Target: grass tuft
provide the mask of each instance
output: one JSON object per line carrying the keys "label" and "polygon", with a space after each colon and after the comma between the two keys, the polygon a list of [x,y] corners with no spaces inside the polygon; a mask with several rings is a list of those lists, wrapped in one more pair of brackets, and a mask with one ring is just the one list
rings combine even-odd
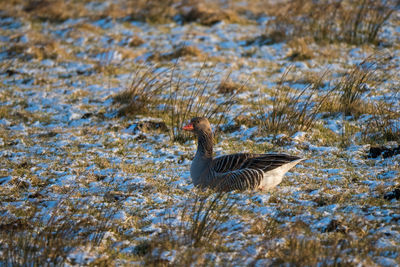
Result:
{"label": "grass tuft", "polygon": [[[267,32],[263,39],[268,40],[273,40],[277,42],[281,40],[289,40],[298,37],[310,36],[317,41],[336,41],[354,44],[371,43],[375,44],[379,43],[379,33],[384,25],[399,6],[398,1],[392,0],[381,0],[377,1],[373,0],[358,0],[354,1],[342,0],[317,1],[309,0],[291,0],[284,3],[279,3],[273,10],[274,19],[267,23]],[[280,33],[278,38],[276,38],[277,33]]]}
{"label": "grass tuft", "polygon": [[73,1],[51,0],[30,0],[25,3],[23,10],[28,14],[34,18],[45,21],[56,22],[62,22],[70,18],[79,16],[79,12],[85,11],[84,7],[81,3]]}
{"label": "grass tuft", "polygon": [[292,61],[300,61],[312,59],[314,56],[314,54],[307,44],[310,41],[305,38],[296,38],[292,40],[291,39],[288,43],[288,47],[290,48],[289,54],[287,56],[288,59]]}
{"label": "grass tuft", "polygon": [[238,23],[243,21],[234,10],[231,10],[220,7],[216,4],[210,6],[210,3],[205,4],[201,3],[199,4],[192,5],[188,8],[186,8],[188,11],[182,13],[183,22],[197,22],[203,25],[210,26],[222,21],[226,21],[232,23]]}
{"label": "grass tuft", "polygon": [[[212,191],[206,191],[202,192],[198,190],[191,193],[178,216],[172,216],[171,214],[161,226],[163,230],[157,235],[153,239],[139,243],[135,248],[135,254],[147,264],[153,265],[157,263],[163,262],[164,264],[184,266],[196,263],[203,263],[208,262],[206,257],[207,253],[217,250],[224,250],[222,243],[226,239],[225,232],[229,229],[223,228],[223,223],[232,218],[232,213],[236,205],[236,201],[232,198],[230,193],[216,193]],[[161,256],[173,250],[175,255],[171,259],[167,260]],[[182,247],[187,248],[182,251]]]}
{"label": "grass tuft", "polygon": [[380,144],[392,141],[400,142],[400,112],[396,107],[396,103],[393,102],[398,99],[395,95],[390,102],[390,100],[383,102],[377,102],[372,105],[373,114],[366,125],[363,130],[363,137],[365,141]]}
{"label": "grass tuft", "polygon": [[227,81],[223,81],[218,85],[217,89],[218,93],[226,95],[229,95],[237,93],[245,89],[243,84],[236,83],[230,80],[225,80]]}
{"label": "grass tuft", "polygon": [[49,209],[50,214],[47,216],[41,216],[39,206],[27,205],[21,217],[15,220],[5,219],[0,226],[0,240],[2,240],[0,247],[0,262],[2,266],[33,266],[46,264],[53,265],[59,265],[68,261],[67,257],[74,251],[81,247],[92,246],[97,248],[103,239],[105,232],[110,230],[110,219],[116,211],[113,209],[107,209],[103,210],[99,207],[90,207],[84,214],[85,209],[80,209],[78,214],[76,208],[83,208],[86,203],[73,201],[66,199],[58,201],[54,208]]}
{"label": "grass tuft", "polygon": [[272,96],[272,109],[268,110],[264,107],[268,106],[266,98],[260,98],[258,105],[258,115],[259,113],[258,123],[261,131],[274,134],[287,133],[291,135],[299,131],[307,131],[311,129],[315,122],[318,114],[320,112],[323,105],[328,99],[332,92],[333,91],[324,92],[320,96],[318,90],[323,81],[324,74],[316,81],[300,90],[291,89],[288,85],[285,84],[286,77],[290,69],[288,69],[283,75],[277,87],[273,89]]}
{"label": "grass tuft", "polygon": [[[219,125],[225,121],[227,112],[234,103],[236,94],[232,94],[227,97],[219,97],[216,93],[217,84],[220,83],[216,77],[216,73],[212,70],[207,71],[205,62],[195,75],[194,81],[185,80],[181,77],[175,77],[172,75],[169,91],[169,97],[164,113],[167,117],[166,120],[170,127],[170,135],[172,140],[180,142],[184,142],[191,138],[191,135],[182,131],[182,127],[193,117],[206,117],[218,128]],[[228,75],[225,79],[225,81],[228,79]]]}
{"label": "grass tuft", "polygon": [[184,45],[182,46],[178,46],[175,50],[170,53],[162,54],[157,53],[153,54],[150,58],[151,60],[166,61],[170,61],[174,59],[182,58],[187,57],[191,57],[199,59],[205,58],[202,52],[195,46],[188,46]]}
{"label": "grass tuft", "polygon": [[341,112],[346,116],[350,116],[357,117],[363,114],[371,112],[371,107],[365,99],[366,94],[370,94],[373,90],[372,89],[377,87],[385,81],[386,77],[381,72],[386,69],[385,64],[392,58],[389,56],[373,55],[366,58],[362,61],[354,65],[342,78],[336,85],[334,90],[337,92],[336,99],[332,98],[331,104],[332,112]]}
{"label": "grass tuft", "polygon": [[174,7],[178,1],[174,0],[167,0],[163,1],[155,0],[138,0],[131,4],[133,8],[130,15],[132,19],[137,20],[144,21],[152,23],[163,23],[170,22],[175,14],[176,10]]}
{"label": "grass tuft", "polygon": [[168,80],[163,78],[170,70],[167,68],[160,68],[156,65],[138,65],[132,74],[132,80],[128,88],[114,96],[113,99],[114,104],[118,104],[120,106],[119,111],[120,116],[134,115],[152,112],[151,109],[154,109],[158,103],[158,96],[168,86]]}
{"label": "grass tuft", "polygon": [[118,112],[120,116],[138,115],[147,115],[159,117],[164,121],[168,129],[171,140],[180,142],[184,142],[191,138],[190,134],[182,131],[182,127],[193,117],[206,117],[218,127],[226,118],[225,114],[235,102],[236,93],[240,91],[244,85],[240,85],[236,84],[233,93],[226,97],[221,97],[217,92],[218,85],[227,83],[228,75],[223,82],[218,81],[216,73],[212,70],[206,70],[206,65],[204,62],[200,69],[195,73],[195,77],[181,76],[177,74],[178,63],[172,67],[159,68],[155,65],[138,66],[132,75],[132,82],[128,88],[113,97],[114,103],[118,108]]}

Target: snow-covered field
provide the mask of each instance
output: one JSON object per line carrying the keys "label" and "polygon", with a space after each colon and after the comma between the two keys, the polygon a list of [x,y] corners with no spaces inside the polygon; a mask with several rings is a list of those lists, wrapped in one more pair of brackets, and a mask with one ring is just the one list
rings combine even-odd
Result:
{"label": "snow-covered field", "polygon": [[[250,41],[264,34],[270,17],[267,13],[240,23],[223,20],[212,25],[144,22],[126,17],[121,18],[83,14],[58,21],[23,15],[24,0],[15,4],[5,4],[0,12],[0,198],[0,253],[1,265],[116,265],[256,265],[327,265],[400,266],[400,154],[396,149],[400,144],[400,13],[397,8],[378,34],[385,42],[380,45],[300,41],[300,51],[288,40],[265,45]],[[126,116],[118,116],[120,105],[112,99],[128,88],[137,67],[173,68],[175,81],[180,77],[186,82],[181,84],[186,93],[192,91],[201,68],[213,72],[212,78],[218,86],[229,73],[229,82],[244,87],[232,98],[236,102],[226,111],[215,147],[216,155],[238,152],[282,152],[307,158],[286,175],[283,182],[271,192],[233,192],[223,196],[210,192],[199,192],[190,182],[189,167],[197,145],[194,140],[175,142],[171,135],[171,118],[161,112],[136,111]],[[282,77],[294,94],[305,89],[304,97],[311,93],[316,104],[326,92],[333,92],[316,115],[314,123],[309,129],[297,128],[271,133],[265,121],[273,110]],[[371,68],[355,113],[347,115],[335,102],[333,88],[356,68]],[[370,148],[379,145],[392,150],[394,155],[369,158]],[[107,1],[97,3],[88,1],[83,7],[100,13],[112,7]],[[173,52],[182,47],[193,48],[176,62]],[[230,95],[217,93],[216,86],[206,93],[222,101]],[[295,60],[294,51],[300,54],[307,50],[308,59]],[[316,92],[309,86],[319,79],[321,83]],[[156,99],[168,98],[169,86]],[[395,133],[389,139],[382,130]],[[162,122],[158,130],[153,122]]]}

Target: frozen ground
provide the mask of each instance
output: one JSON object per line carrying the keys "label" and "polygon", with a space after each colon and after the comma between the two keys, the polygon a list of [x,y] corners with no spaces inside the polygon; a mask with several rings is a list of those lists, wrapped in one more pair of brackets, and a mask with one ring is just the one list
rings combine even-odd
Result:
{"label": "frozen ground", "polygon": [[[79,245],[69,250],[63,262],[70,265],[95,263],[99,260],[124,265],[150,263],[156,265],[177,262],[192,262],[196,264],[237,265],[254,264],[258,266],[296,262],[306,250],[317,260],[308,264],[336,264],[394,266],[400,265],[400,203],[398,198],[383,198],[400,186],[400,156],[367,158],[371,144],[361,137],[368,114],[344,120],[342,115],[318,116],[317,125],[307,133],[299,132],[292,136],[280,135],[276,138],[260,131],[255,125],[243,125],[220,135],[215,150],[217,155],[242,151],[265,152],[283,152],[307,158],[288,174],[281,185],[271,192],[251,192],[233,193],[227,197],[235,205],[216,226],[217,231],[196,249],[180,235],[182,228],[191,226],[187,209],[196,197],[189,175],[189,168],[196,146],[194,140],[184,143],[172,142],[168,132],[137,127],[143,121],[159,121],[155,116],[139,116],[119,117],[111,96],[126,89],[135,65],[151,59],[156,52],[161,55],[170,53],[180,45],[195,46],[201,51],[201,56],[189,56],[180,60],[178,69],[185,78],[195,74],[204,60],[222,77],[229,72],[233,82],[247,81],[246,92],[242,92],[228,117],[234,118],[239,112],[247,118],[255,119],[257,112],[255,105],[260,94],[269,98],[269,87],[275,87],[285,70],[291,66],[289,85],[300,91],[305,85],[301,80],[329,69],[333,81],[378,49],[392,56],[387,80],[363,94],[363,99],[374,101],[390,99],[399,113],[400,62],[399,23],[387,25],[384,33],[390,32],[395,45],[385,48],[342,44],[310,45],[316,56],[306,61],[289,61],[290,48],[284,42],[261,46],[245,42],[264,33],[265,20],[259,19],[256,23],[240,24],[221,22],[209,27],[196,24],[156,24],[120,19],[82,17],[55,23],[28,20],[3,12],[0,17],[1,68],[0,107],[0,145],[1,227],[3,241],[12,225],[39,222],[32,231],[39,232],[55,213],[61,216],[66,209],[84,218],[90,217],[93,210],[110,211],[104,229],[99,230],[104,236],[98,244]],[[7,244],[0,241],[0,257],[5,263]],[[135,38],[143,39],[143,44],[133,47],[131,41]],[[26,230],[11,227],[16,235],[24,235]],[[385,142],[386,146],[397,147],[397,142]],[[345,132],[344,125],[353,131]]]}

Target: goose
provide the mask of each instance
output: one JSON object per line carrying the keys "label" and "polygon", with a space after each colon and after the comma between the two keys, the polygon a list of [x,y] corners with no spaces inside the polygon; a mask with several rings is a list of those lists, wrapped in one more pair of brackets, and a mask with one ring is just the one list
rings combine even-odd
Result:
{"label": "goose", "polygon": [[193,132],[197,137],[198,141],[196,154],[191,164],[190,171],[191,178],[194,185],[203,188],[212,188],[218,191],[230,191],[237,190],[241,191],[248,190],[268,190],[276,186],[282,181],[284,174],[300,162],[302,158],[285,154],[265,154],[239,153],[220,156],[213,159],[213,133],[208,119],[203,117],[192,118],[190,123],[183,127],[183,130]]}

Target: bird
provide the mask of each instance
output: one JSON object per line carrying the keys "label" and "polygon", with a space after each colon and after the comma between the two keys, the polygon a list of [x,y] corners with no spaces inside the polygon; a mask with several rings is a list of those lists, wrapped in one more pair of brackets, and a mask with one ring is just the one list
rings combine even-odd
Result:
{"label": "bird", "polygon": [[304,159],[299,157],[285,154],[271,154],[239,153],[220,156],[213,159],[213,133],[208,119],[204,117],[194,117],[188,124],[183,127],[183,130],[191,132],[198,136],[197,150],[190,168],[190,174],[193,184],[198,187],[205,188],[211,188],[217,191],[229,191],[262,190],[262,191],[271,189],[278,185],[282,181],[284,174]]}

